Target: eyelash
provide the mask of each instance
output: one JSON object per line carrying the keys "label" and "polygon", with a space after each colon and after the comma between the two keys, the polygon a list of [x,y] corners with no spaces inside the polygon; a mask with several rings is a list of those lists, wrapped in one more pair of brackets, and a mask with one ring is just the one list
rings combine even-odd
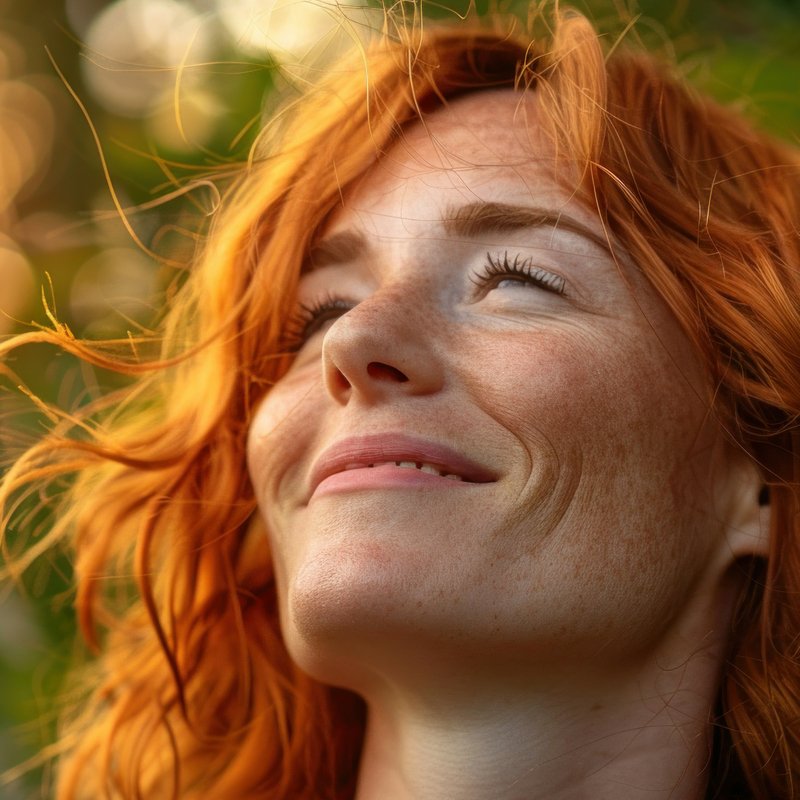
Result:
{"label": "eyelash", "polygon": [[287,322],[284,343],[289,352],[296,352],[329,320],[335,319],[350,310],[353,306],[352,302],[328,292],[327,294],[308,305],[300,303],[298,309]]}
{"label": "eyelash", "polygon": [[[533,265],[532,259],[516,255],[512,260],[506,250],[501,257],[487,253],[485,265],[470,276],[471,281],[483,297],[505,279],[518,279],[517,282],[529,284],[561,296],[565,295],[565,282],[563,277]],[[286,326],[285,345],[290,352],[296,352],[328,321],[337,318],[355,306],[353,302],[329,292],[309,305],[301,304]]]}
{"label": "eyelash", "polygon": [[485,294],[500,283],[504,278],[522,278],[521,283],[528,283],[561,296],[565,294],[565,278],[534,265],[531,258],[524,258],[520,255],[515,255],[513,259],[509,259],[509,255],[506,250],[501,257],[487,253],[486,262],[482,269],[474,272],[471,278],[474,285]]}

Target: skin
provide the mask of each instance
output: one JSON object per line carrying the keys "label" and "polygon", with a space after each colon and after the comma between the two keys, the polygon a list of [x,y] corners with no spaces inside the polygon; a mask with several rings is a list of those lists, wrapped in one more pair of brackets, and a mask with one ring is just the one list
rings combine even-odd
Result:
{"label": "skin", "polygon": [[[307,306],[334,294],[346,302],[313,330],[287,375],[271,391],[253,419],[248,462],[276,564],[283,634],[294,660],[319,680],[351,689],[367,699],[369,715],[358,800],[463,800],[467,798],[701,798],[712,708],[738,579],[737,559],[762,552],[755,473],[729,451],[709,411],[710,389],[695,354],[668,309],[622,253],[617,265],[606,247],[598,218],[553,181],[552,156],[538,129],[536,99],[501,90],[463,97],[414,126],[347,196],[322,237],[361,233],[366,244],[303,276],[298,301]],[[492,482],[371,485],[309,495],[313,467],[325,449],[349,436],[403,432],[446,445],[491,470]],[[465,235],[449,233],[441,220],[477,200],[545,209],[573,222]],[[564,295],[513,275],[476,285],[488,255],[497,261],[518,256],[563,281]],[[593,237],[571,230],[584,225]]]}

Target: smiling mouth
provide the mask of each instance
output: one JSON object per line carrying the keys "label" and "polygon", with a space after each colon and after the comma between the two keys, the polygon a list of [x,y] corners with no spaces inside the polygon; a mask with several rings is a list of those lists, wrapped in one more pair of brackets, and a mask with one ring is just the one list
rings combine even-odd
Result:
{"label": "smiling mouth", "polygon": [[496,481],[498,476],[492,469],[468,457],[459,450],[432,440],[397,432],[349,437],[338,441],[322,453],[314,465],[309,478],[307,500],[320,493],[342,492],[393,488],[433,488],[446,485],[464,487],[471,487]]}
{"label": "smiling mouth", "polygon": [[448,472],[445,468],[430,463],[415,461],[382,461],[368,464],[349,464],[345,465],[342,471],[347,471],[359,469],[371,469],[385,467],[397,467],[406,469],[410,469],[456,481],[464,481],[462,476],[452,472]]}

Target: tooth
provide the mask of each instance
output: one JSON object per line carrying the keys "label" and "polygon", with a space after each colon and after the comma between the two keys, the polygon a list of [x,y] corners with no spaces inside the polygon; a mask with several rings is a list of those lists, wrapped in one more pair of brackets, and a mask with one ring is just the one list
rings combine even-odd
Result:
{"label": "tooth", "polygon": [[374,462],[366,465],[357,463],[346,464],[344,470],[360,469],[365,467],[370,468],[381,467],[391,465],[403,468],[413,468],[426,473],[443,477],[450,480],[461,481],[464,479],[459,475],[445,472],[441,469],[429,464],[423,462],[407,461],[388,461],[384,462]]}

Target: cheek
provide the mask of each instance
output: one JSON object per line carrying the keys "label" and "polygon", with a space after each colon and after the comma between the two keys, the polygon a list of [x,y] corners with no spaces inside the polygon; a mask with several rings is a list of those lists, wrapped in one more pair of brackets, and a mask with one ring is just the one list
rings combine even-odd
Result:
{"label": "cheek", "polygon": [[[578,424],[575,430],[591,444],[584,447],[586,471],[583,501],[614,526],[612,537],[598,537],[597,546],[602,550],[595,563],[611,560],[617,573],[640,586],[644,593],[651,592],[654,607],[660,592],[665,602],[701,572],[718,531],[711,515],[714,443],[717,437],[700,394],[693,387],[696,377],[694,360],[678,360],[675,353],[666,353],[659,342],[647,346],[647,339],[638,348],[627,347],[616,355],[614,374],[599,376],[592,387],[596,398],[595,412],[586,414],[587,425]],[[677,364],[685,364],[686,373]]]}
{"label": "cheek", "polygon": [[[265,398],[254,415],[248,434],[247,447],[247,466],[261,513],[269,531],[282,531],[285,527],[286,517],[290,510],[282,505],[278,498],[289,496],[282,488],[288,484],[301,485],[305,478],[303,455],[307,449],[309,436],[313,435],[315,414],[320,402],[313,388],[317,378],[298,374],[285,377]],[[281,541],[273,539],[273,550],[278,568],[285,552]]]}
{"label": "cheek", "polygon": [[[497,357],[498,347],[487,353],[485,374],[490,380],[482,382],[479,393],[488,398],[485,407],[523,440],[548,439],[566,456],[580,454],[586,466],[618,468],[636,463],[646,472],[665,460],[687,464],[693,452],[707,444],[701,437],[707,409],[696,386],[698,367],[682,353],[670,353],[640,330],[623,325],[596,336],[578,330],[537,336],[505,352],[503,359]],[[678,364],[688,365],[685,373]]]}
{"label": "cheek", "polygon": [[[588,625],[606,625],[611,618],[653,624],[667,616],[671,605],[703,564],[712,540],[709,530],[710,464],[713,437],[699,393],[692,388],[697,373],[683,374],[675,362],[694,366],[665,351],[659,342],[649,342],[642,331],[612,330],[605,336],[590,336],[579,331],[542,336],[508,351],[502,362],[495,356],[479,391],[489,401],[483,406],[527,448],[533,465],[546,458],[554,467],[551,510],[539,503],[535,492],[527,495],[527,520],[519,525],[519,538],[529,540],[529,555],[522,563],[522,572],[540,581],[539,594],[556,596],[557,586],[575,586],[569,619],[584,619]],[[545,535],[531,536],[530,521],[543,522],[537,529]]]}
{"label": "cheek", "polygon": [[318,389],[321,378],[319,369],[307,368],[292,371],[278,382],[261,403],[253,417],[248,434],[247,449],[248,469],[259,497],[269,497],[273,487],[270,481],[285,475],[298,460],[304,446],[304,433],[309,430],[318,413]]}

